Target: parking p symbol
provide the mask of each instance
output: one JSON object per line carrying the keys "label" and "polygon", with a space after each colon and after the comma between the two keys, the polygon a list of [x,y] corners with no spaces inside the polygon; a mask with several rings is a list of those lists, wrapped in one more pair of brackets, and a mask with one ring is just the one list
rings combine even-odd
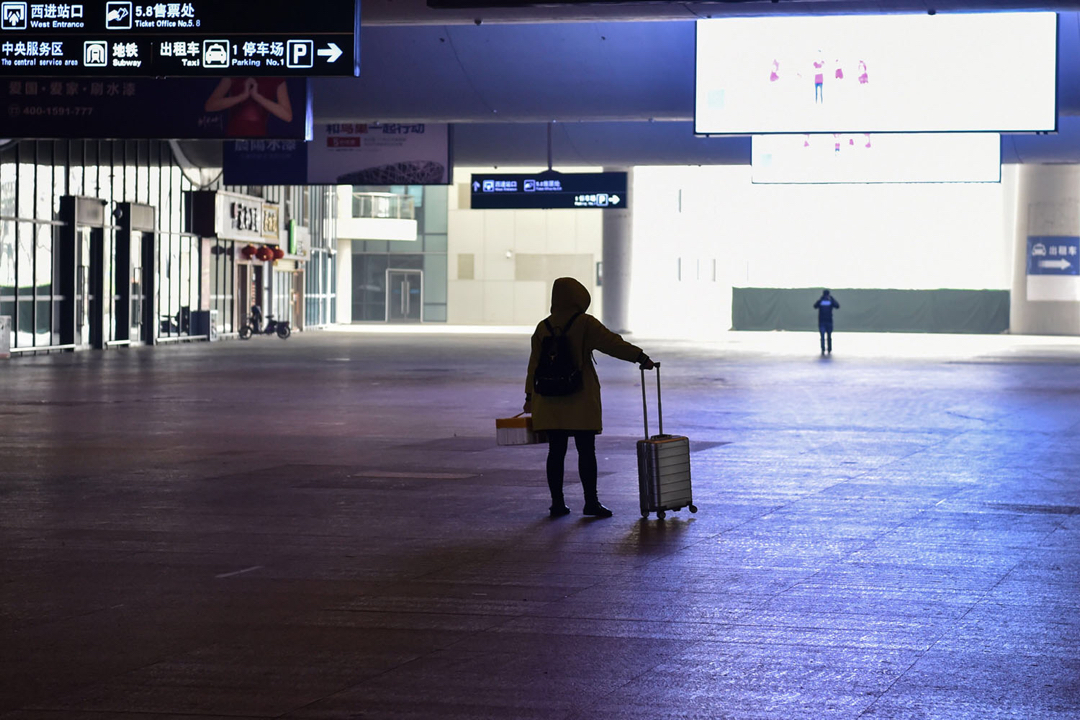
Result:
{"label": "parking p symbol", "polygon": [[290,68],[312,68],[314,63],[314,42],[310,40],[289,40],[287,44],[287,66]]}

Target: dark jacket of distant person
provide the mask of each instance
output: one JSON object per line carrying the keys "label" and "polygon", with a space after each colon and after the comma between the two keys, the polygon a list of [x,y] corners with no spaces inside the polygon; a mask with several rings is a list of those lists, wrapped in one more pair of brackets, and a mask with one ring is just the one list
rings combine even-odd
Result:
{"label": "dark jacket of distant person", "polygon": [[533,389],[533,379],[540,355],[542,340],[549,335],[544,323],[539,323],[532,337],[525,392],[531,396],[534,430],[602,431],[601,386],[593,363],[592,352],[596,350],[625,361],[633,362],[646,357],[640,348],[626,341],[619,335],[609,330],[595,317],[585,313],[591,303],[591,295],[581,283],[571,277],[556,279],[553,286],[550,322],[555,329],[562,329],[576,313],[583,313],[574,320],[567,335],[582,375],[583,389],[571,395],[554,397],[539,396]]}
{"label": "dark jacket of distant person", "polygon": [[819,325],[830,324],[833,322],[833,310],[841,308],[839,304],[829,291],[825,290],[820,298],[814,303],[814,308],[818,309],[818,315]]}

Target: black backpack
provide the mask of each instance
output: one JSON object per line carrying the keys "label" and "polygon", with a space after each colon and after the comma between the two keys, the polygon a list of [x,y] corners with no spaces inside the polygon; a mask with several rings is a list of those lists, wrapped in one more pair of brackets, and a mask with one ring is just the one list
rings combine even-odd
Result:
{"label": "black backpack", "polygon": [[550,335],[543,338],[538,363],[534,373],[534,391],[543,396],[564,396],[574,394],[583,388],[582,373],[573,355],[573,349],[566,334],[581,312],[573,315],[564,327],[557,333],[548,320],[543,321]]}

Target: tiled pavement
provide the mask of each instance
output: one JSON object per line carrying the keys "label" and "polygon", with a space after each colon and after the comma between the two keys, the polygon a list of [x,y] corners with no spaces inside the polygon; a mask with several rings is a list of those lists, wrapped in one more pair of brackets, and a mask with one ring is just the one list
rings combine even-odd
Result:
{"label": "tiled pavement", "polygon": [[609,521],[569,517],[548,521],[542,448],[496,448],[492,418],[518,412],[527,337],[307,333],[282,342],[275,339],[18,359],[0,366],[0,720],[224,718],[659,718],[1076,719],[1080,712],[1080,348],[1060,340],[838,336],[836,357],[820,359],[814,336],[745,336],[720,344],[649,343],[648,351],[664,362],[666,429],[693,438],[696,513],[642,521],[637,512],[634,440],[641,433],[639,375],[633,366],[601,358],[607,429],[599,440],[601,498],[617,512]]}

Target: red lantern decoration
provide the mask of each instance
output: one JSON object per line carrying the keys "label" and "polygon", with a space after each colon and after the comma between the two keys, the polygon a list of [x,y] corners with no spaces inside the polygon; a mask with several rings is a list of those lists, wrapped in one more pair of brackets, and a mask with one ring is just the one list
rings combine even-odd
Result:
{"label": "red lantern decoration", "polygon": [[257,248],[253,245],[249,244],[241,249],[241,253],[246,259],[250,259],[254,255],[256,254]]}
{"label": "red lantern decoration", "polygon": [[276,246],[272,249],[274,258],[278,260],[285,258],[285,251],[278,246]]}
{"label": "red lantern decoration", "polygon": [[273,252],[269,247],[265,246],[261,246],[258,250],[256,255],[259,260],[265,261],[269,261],[273,259]]}

